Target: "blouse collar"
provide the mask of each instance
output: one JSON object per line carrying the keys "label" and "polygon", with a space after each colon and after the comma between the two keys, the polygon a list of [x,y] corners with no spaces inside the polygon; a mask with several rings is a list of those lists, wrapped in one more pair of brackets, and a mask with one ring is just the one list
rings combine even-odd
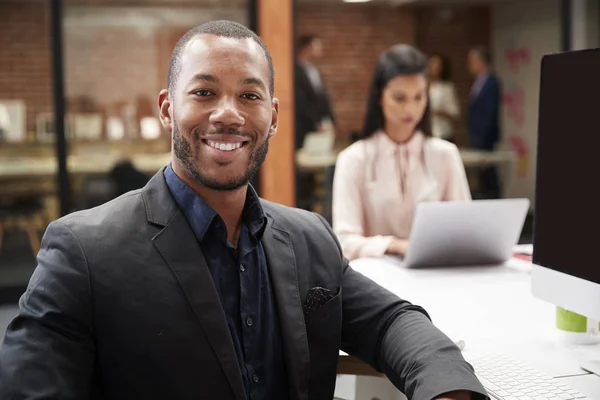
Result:
{"label": "blouse collar", "polygon": [[421,154],[425,138],[422,132],[418,131],[405,143],[398,143],[394,141],[383,131],[380,131],[375,134],[378,146],[383,152],[393,154],[399,150],[408,153],[409,156]]}

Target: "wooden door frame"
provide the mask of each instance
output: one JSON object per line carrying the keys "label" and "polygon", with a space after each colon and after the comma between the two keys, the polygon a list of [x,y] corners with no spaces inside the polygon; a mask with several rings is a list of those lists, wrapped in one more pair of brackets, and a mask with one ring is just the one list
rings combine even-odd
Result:
{"label": "wooden door frame", "polygon": [[294,76],[295,54],[295,0],[248,0],[249,25],[262,39],[270,50],[275,70],[275,96],[279,101],[279,123],[277,135],[270,140],[268,156],[261,168],[258,178],[258,190],[261,197],[274,202],[290,206],[295,206],[295,159],[294,136]]}

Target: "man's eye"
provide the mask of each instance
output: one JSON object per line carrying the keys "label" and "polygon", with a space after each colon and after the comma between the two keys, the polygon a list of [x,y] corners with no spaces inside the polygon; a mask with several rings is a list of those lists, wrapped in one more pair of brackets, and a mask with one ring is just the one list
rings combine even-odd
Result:
{"label": "man's eye", "polygon": [[194,92],[195,95],[200,96],[210,96],[212,93],[210,91],[206,90],[198,90]]}
{"label": "man's eye", "polygon": [[243,94],[243,97],[249,100],[258,100],[259,98],[256,94],[250,93],[247,93]]}

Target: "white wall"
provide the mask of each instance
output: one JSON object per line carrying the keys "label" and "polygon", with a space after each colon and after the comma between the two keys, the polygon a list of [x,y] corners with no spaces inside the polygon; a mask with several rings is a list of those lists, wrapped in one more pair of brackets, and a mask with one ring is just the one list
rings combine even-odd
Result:
{"label": "white wall", "polygon": [[[509,172],[505,193],[506,197],[527,197],[533,202],[535,190],[535,171],[537,136],[540,66],[542,55],[560,51],[561,43],[560,0],[515,0],[517,1],[496,3],[492,5],[492,20],[493,60],[494,68],[502,82],[504,95],[514,96],[514,108],[509,107],[504,102],[502,120],[503,146],[511,146],[511,140],[521,141],[526,152],[520,157],[515,169]],[[512,64],[506,54],[513,54],[515,60]],[[522,94],[522,102],[519,101],[518,93]]]}

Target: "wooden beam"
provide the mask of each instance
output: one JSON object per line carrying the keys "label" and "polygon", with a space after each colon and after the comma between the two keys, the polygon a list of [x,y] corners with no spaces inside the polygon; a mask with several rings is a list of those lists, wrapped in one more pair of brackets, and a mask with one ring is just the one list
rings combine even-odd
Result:
{"label": "wooden beam", "polygon": [[277,135],[270,140],[268,155],[260,171],[260,193],[261,197],[271,201],[290,206],[295,206],[295,161],[294,138],[294,51],[293,6],[294,0],[257,0],[258,33],[269,49],[272,55],[275,72],[275,95],[279,100],[279,126]]}

